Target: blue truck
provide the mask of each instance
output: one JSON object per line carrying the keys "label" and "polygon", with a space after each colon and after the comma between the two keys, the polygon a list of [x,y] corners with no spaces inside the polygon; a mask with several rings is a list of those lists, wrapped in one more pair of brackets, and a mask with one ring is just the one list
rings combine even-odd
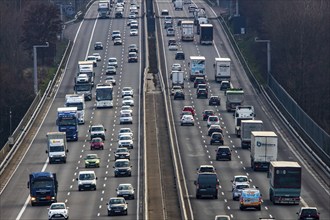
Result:
{"label": "blue truck", "polygon": [[66,136],[67,140],[71,140],[76,141],[78,140],[78,118],[77,107],[61,107],[56,111],[58,111],[56,123],[58,127],[58,131],[61,132],[66,132]]}
{"label": "blue truck", "polygon": [[27,184],[28,189],[29,187],[30,193],[30,201],[32,206],[34,206],[38,204],[50,204],[57,201],[58,184],[55,173],[47,172],[34,172],[29,175],[29,180]]}

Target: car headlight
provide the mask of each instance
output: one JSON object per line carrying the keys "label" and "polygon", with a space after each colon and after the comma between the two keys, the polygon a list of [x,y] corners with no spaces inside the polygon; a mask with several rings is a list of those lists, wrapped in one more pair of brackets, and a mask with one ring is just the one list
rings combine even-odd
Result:
{"label": "car headlight", "polygon": [[35,201],[37,199],[35,197],[31,197],[31,201]]}
{"label": "car headlight", "polygon": [[111,211],[111,207],[109,206],[108,205],[108,210]]}
{"label": "car headlight", "polygon": [[51,199],[55,199],[55,197],[51,197]]}
{"label": "car headlight", "polygon": [[86,164],[90,163],[88,162],[90,161],[85,161]]}

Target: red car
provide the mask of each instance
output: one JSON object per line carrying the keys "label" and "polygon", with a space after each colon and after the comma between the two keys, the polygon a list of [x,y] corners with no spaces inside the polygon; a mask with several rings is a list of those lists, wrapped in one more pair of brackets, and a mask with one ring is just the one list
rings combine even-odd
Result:
{"label": "red car", "polygon": [[95,139],[94,137],[91,141],[91,144],[90,149],[93,150],[97,149],[102,150],[104,149],[104,141],[101,139],[103,138],[97,137]]}
{"label": "red car", "polygon": [[195,115],[195,109],[191,106],[184,106],[182,110],[182,112],[185,111],[190,111],[194,117]]}

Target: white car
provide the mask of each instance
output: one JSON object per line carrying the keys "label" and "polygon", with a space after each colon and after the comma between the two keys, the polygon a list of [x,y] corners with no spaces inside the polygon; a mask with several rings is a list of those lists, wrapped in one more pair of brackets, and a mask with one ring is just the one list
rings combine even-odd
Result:
{"label": "white car", "polygon": [[133,97],[133,89],[130,87],[124,87],[122,90],[122,97],[126,96],[130,96]]}
{"label": "white car", "polygon": [[237,184],[246,183],[248,184],[249,182],[249,180],[247,176],[245,175],[235,175],[233,179],[232,181],[231,179],[232,185],[232,191],[236,186]]}
{"label": "white car", "polygon": [[131,106],[126,105],[128,106],[125,105],[121,107],[121,111],[122,111],[126,110],[124,111],[131,113],[133,116],[133,111],[131,107]]}
{"label": "white car", "polygon": [[119,37],[120,39],[121,35],[121,34],[119,30],[114,30],[112,33],[112,40],[114,40],[114,39]]}
{"label": "white car", "polygon": [[178,91],[182,91],[183,93],[182,87],[180,86],[173,86],[171,90],[171,95],[173,95]]}
{"label": "white car", "polygon": [[49,220],[54,219],[69,219],[69,207],[66,207],[66,204],[62,202],[58,202],[56,203],[52,203],[48,209],[48,218]]}
{"label": "white car", "polygon": [[113,85],[116,85],[116,79],[112,76],[107,76],[105,80],[105,82]]}
{"label": "white car", "polygon": [[134,106],[134,101],[132,97],[130,96],[124,96],[122,101],[122,105],[125,105]]}
{"label": "white car", "polygon": [[97,61],[101,61],[101,57],[99,53],[94,53],[91,55],[95,56]]}
{"label": "white car", "polygon": [[173,63],[172,66],[172,71],[181,71],[182,69],[182,68],[181,64],[177,63]]}
{"label": "white car", "polygon": [[133,137],[133,133],[131,129],[129,128],[120,128],[118,136],[118,140],[120,136],[123,135],[129,135]]}
{"label": "white car", "polygon": [[138,36],[138,29],[130,29],[130,36]]}
{"label": "white car", "polygon": [[130,135],[124,135],[124,134],[120,136],[118,140],[118,146],[119,148],[123,147],[127,147],[128,148],[133,149],[133,137]]}
{"label": "white car", "polygon": [[110,57],[108,60],[108,66],[115,66],[117,69],[118,65],[117,58],[113,57]]}
{"label": "white car", "polygon": [[194,117],[191,115],[183,115],[181,119],[181,126],[189,124],[187,125],[190,125],[194,126]]}
{"label": "white car", "polygon": [[122,45],[122,39],[120,38],[115,38],[114,41],[114,45]]}
{"label": "white car", "polygon": [[170,44],[168,48],[169,48],[170,51],[177,51],[178,49],[178,45],[176,44]]}
{"label": "white car", "polygon": [[210,127],[212,125],[220,125],[220,121],[218,116],[209,116],[207,120],[207,126]]}
{"label": "white car", "polygon": [[96,67],[97,67],[97,58],[95,56],[91,55],[89,56],[87,56],[86,61],[93,61],[93,66]]}
{"label": "white car", "polygon": [[133,123],[133,119],[131,114],[126,112],[127,113],[121,113],[120,118],[120,124],[131,124]]}
{"label": "white car", "polygon": [[126,199],[134,199],[135,197],[135,190],[132,185],[133,184],[127,183],[123,183],[125,184],[119,184],[119,185],[116,190],[117,192],[117,197],[124,197]]}

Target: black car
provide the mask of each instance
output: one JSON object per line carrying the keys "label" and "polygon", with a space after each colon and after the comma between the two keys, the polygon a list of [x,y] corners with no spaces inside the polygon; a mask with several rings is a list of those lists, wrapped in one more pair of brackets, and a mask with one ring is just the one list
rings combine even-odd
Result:
{"label": "black car", "polygon": [[222,129],[220,125],[211,125],[208,130],[208,136],[211,136],[214,132],[218,132],[223,133]]}
{"label": "black car", "polygon": [[134,52],[138,53],[138,48],[136,44],[130,44],[128,47],[128,52]]}
{"label": "black car", "polygon": [[205,89],[198,89],[197,94],[197,98],[203,98],[207,99],[208,97],[208,91]]}
{"label": "black car", "polygon": [[216,158],[217,162],[219,160],[231,160],[231,151],[229,147],[227,146],[220,146],[216,151],[215,149],[216,153]]}
{"label": "black car", "polygon": [[230,84],[230,82],[228,81],[222,81],[220,84],[220,89],[221,91],[225,91],[231,87]]}
{"label": "black car", "polygon": [[305,220],[309,219],[318,220],[320,219],[319,213],[316,207],[301,207],[300,211],[298,212],[297,213],[297,214],[299,218],[297,219],[301,220]]}
{"label": "black car", "polygon": [[122,197],[112,197],[114,198],[110,198],[109,202],[107,204],[107,208],[108,216],[115,215],[127,215],[128,213],[127,214],[128,209],[126,200]]}
{"label": "black car", "polygon": [[185,60],[185,55],[183,51],[177,51],[175,56],[175,60]]}
{"label": "black car", "polygon": [[216,96],[211,96],[209,100],[209,105],[211,106],[215,106],[213,105],[217,106],[220,105],[220,97]]}
{"label": "black car", "polygon": [[95,50],[103,50],[103,46],[102,42],[95,42],[94,47]]}
{"label": "black car", "polygon": [[212,110],[204,110],[202,114],[203,120],[206,121],[207,120],[209,116],[213,116],[214,115],[214,111]]}
{"label": "black car", "polygon": [[112,167],[115,168],[114,173],[115,177],[124,176],[131,176],[131,168],[130,161],[127,159],[118,159],[115,161],[115,165]]}
{"label": "black car", "polygon": [[138,62],[138,57],[136,52],[129,52],[128,57],[128,61],[129,63],[134,62]]}
{"label": "black car", "polygon": [[185,100],[185,95],[183,91],[176,91],[174,95],[174,100],[179,99]]}
{"label": "black car", "polygon": [[222,133],[218,132],[213,132],[211,136],[210,145],[211,145],[215,143],[221,145],[225,144],[224,143],[224,139]]}

